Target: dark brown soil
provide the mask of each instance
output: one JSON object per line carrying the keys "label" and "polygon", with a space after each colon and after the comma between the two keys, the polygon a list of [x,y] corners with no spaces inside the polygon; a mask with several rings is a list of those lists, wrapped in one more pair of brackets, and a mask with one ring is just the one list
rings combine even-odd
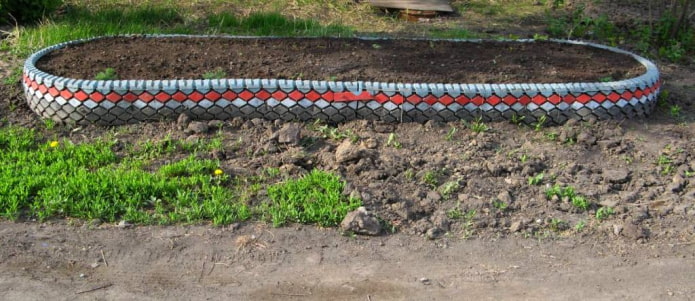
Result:
{"label": "dark brown soil", "polygon": [[102,39],[69,47],[50,53],[37,63],[38,68],[52,74],[70,78],[91,79],[106,68],[114,68],[121,79],[189,79],[202,78],[204,73],[222,69],[228,78],[267,78],[354,81],[458,83],[510,83],[593,82],[608,78],[618,80],[636,76],[644,72],[644,68],[631,57],[592,47],[545,42],[525,43],[489,41],[480,43],[418,40],[372,40],[317,38],[259,39],[195,38],[163,38],[122,37]]}

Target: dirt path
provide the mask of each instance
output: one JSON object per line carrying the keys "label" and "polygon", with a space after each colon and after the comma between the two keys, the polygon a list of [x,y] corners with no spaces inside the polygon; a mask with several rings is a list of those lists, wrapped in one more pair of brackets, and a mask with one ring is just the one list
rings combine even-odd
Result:
{"label": "dirt path", "polygon": [[132,229],[114,229],[110,224],[97,229],[57,224],[0,223],[2,240],[0,248],[0,290],[5,300],[122,300],[127,299],[150,300],[328,300],[452,300],[456,299],[525,300],[553,299],[574,300],[655,299],[688,300],[695,294],[695,244],[642,244],[620,239],[595,245],[594,240],[577,237],[549,241],[515,238],[497,240],[466,240],[448,238],[432,241],[409,235],[396,235],[364,239],[340,236],[335,230],[303,226],[268,230],[262,225],[246,225],[234,230],[199,226],[183,227],[139,227]]}

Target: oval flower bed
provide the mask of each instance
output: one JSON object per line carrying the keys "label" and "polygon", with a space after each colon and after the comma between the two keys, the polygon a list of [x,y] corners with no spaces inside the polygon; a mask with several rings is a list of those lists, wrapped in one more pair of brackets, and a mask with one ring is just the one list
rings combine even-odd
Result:
{"label": "oval flower bed", "polygon": [[[37,114],[60,122],[91,123],[113,125],[150,120],[172,119],[184,113],[195,119],[228,119],[237,117],[294,120],[322,119],[335,123],[359,118],[393,122],[472,119],[494,120],[513,119],[530,123],[543,121],[560,124],[570,119],[587,120],[592,119],[629,118],[648,115],[655,105],[660,87],[659,73],[656,65],[644,58],[623,50],[596,44],[573,41],[398,40],[366,38],[352,39],[318,38],[275,38],[150,35],[138,36],[105,37],[67,42],[43,49],[28,58],[23,69],[23,85],[29,105]],[[94,80],[94,71],[113,66],[119,79]],[[161,59],[155,48],[171,55],[170,61]],[[611,64],[620,65],[624,69],[601,71]],[[199,63],[198,69],[187,66]],[[219,57],[219,52],[230,56]]]}

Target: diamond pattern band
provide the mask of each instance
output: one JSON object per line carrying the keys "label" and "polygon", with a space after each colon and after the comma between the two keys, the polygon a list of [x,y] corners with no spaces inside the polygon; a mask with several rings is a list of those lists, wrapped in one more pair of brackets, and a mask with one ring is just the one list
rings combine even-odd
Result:
{"label": "diamond pattern band", "polygon": [[[486,121],[493,121],[517,118],[531,124],[544,117],[550,123],[561,124],[570,119],[584,120],[595,119],[621,119],[647,116],[654,108],[661,85],[658,69],[655,64],[644,58],[620,49],[589,43],[574,41],[554,41],[559,43],[588,45],[632,56],[646,68],[647,72],[635,78],[610,82],[537,84],[531,83],[509,84],[473,84],[350,82],[268,79],[156,80],[111,80],[103,81],[65,78],[48,74],[36,68],[35,63],[44,55],[65,46],[94,39],[67,42],[43,49],[29,57],[24,65],[22,83],[29,106],[39,115],[59,122],[116,125],[151,120],[172,119],[183,113],[200,120],[240,118],[257,118],[291,120],[311,120],[320,119],[332,122],[340,122],[356,119],[367,119],[391,122],[423,122],[429,120],[449,121],[480,118]],[[174,35],[148,35],[149,38],[171,37]],[[529,43],[533,40],[518,40],[519,43]]]}

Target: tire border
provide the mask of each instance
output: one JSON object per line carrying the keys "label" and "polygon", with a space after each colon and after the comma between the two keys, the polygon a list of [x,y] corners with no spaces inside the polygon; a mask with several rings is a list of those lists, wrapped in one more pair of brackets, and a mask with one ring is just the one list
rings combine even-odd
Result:
{"label": "tire border", "polygon": [[[335,123],[355,119],[366,119],[397,122],[437,120],[446,121],[480,118],[485,121],[510,120],[514,119],[529,123],[545,122],[561,124],[568,120],[617,119],[646,117],[655,106],[661,85],[660,75],[657,66],[645,58],[625,50],[588,42],[565,40],[549,40],[556,43],[589,46],[631,56],[645,67],[646,72],[639,76],[625,80],[606,82],[483,84],[401,83],[359,81],[346,82],[332,81],[265,79],[125,80],[86,80],[54,76],[38,69],[35,65],[40,58],[53,51],[67,46],[106,38],[138,36],[152,38],[188,37],[193,38],[208,37],[241,39],[277,37],[186,35],[117,35],[70,41],[47,47],[31,55],[24,63],[22,85],[30,108],[42,117],[68,123],[116,125],[149,120],[172,119],[183,113],[200,120],[243,118],[257,118],[291,120],[309,120],[320,119]],[[480,39],[429,39],[462,42],[485,42]],[[503,40],[508,42],[531,43],[533,39]],[[361,38],[365,40],[381,40],[386,38]]]}

